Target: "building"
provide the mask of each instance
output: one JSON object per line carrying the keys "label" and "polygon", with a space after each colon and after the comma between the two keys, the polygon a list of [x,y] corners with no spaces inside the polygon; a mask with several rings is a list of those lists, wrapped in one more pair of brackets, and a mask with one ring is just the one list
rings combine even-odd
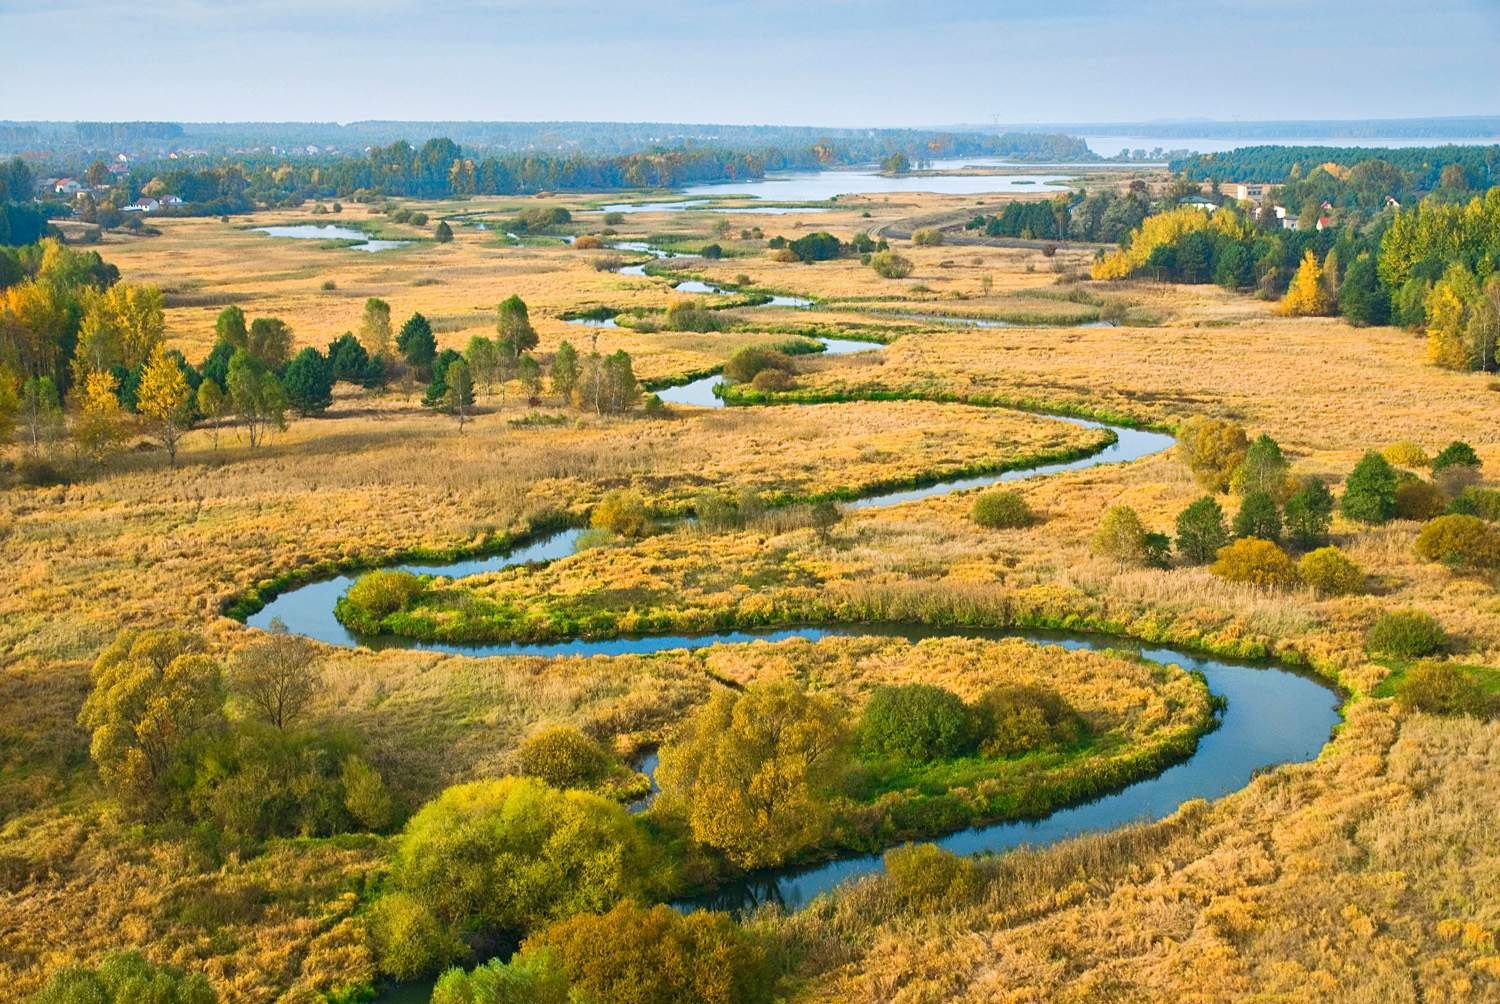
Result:
{"label": "building", "polygon": [[1222,191],[1229,197],[1239,201],[1248,201],[1259,202],[1264,199],[1269,186],[1263,183],[1230,183],[1222,186]]}
{"label": "building", "polygon": [[163,196],[159,199],[161,208],[171,208],[183,206],[184,202],[179,196],[168,194]]}
{"label": "building", "polygon": [[69,178],[60,178],[54,183],[53,188],[55,194],[70,196],[76,196],[85,187],[75,179]]}
{"label": "building", "polygon": [[160,210],[162,203],[156,199],[152,198],[142,198],[122,208],[122,212],[131,212],[152,213]]}

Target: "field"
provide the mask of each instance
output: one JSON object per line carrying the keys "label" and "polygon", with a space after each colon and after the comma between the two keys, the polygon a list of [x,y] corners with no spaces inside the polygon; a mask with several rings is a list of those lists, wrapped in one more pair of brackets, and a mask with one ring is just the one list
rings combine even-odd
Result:
{"label": "field", "polygon": [[[367,296],[428,316],[443,348],[494,331],[494,304],[515,292],[528,302],[545,357],[562,341],[628,351],[642,380],[673,380],[715,369],[742,345],[774,346],[801,332],[885,340],[883,352],[798,359],[795,389],[770,406],[607,416],[490,393],[463,430],[401,388],[375,395],[342,387],[327,416],[297,421],[253,451],[231,430],[190,432],[174,469],[157,449],[132,450],[72,484],[0,493],[0,791],[0,978],[26,993],[56,967],[126,946],[206,973],[227,1001],[306,1000],[373,980],[364,907],[384,876],[391,835],[273,840],[258,854],[211,861],[189,831],[135,826],[103,794],[77,714],[89,687],[88,666],[121,626],[189,626],[227,655],[259,635],[223,613],[255,590],[414,554],[478,553],[557,521],[581,523],[609,489],[633,488],[656,516],[685,513],[704,489],[804,502],[1091,451],[1108,436],[1033,411],[1094,414],[1167,430],[1195,414],[1231,418],[1279,440],[1297,473],[1342,478],[1366,450],[1410,439],[1431,452],[1460,437],[1500,471],[1500,436],[1489,379],[1426,367],[1420,338],[1394,328],[1354,329],[1335,319],[1277,318],[1267,303],[1207,287],[1077,282],[1092,250],[893,242],[914,263],[910,278],[886,281],[854,258],[810,264],[774,260],[763,237],[875,229],[917,218],[992,210],[998,200],[915,195],[840,199],[828,212],[767,216],[659,212],[627,215],[610,239],[723,244],[724,259],[665,259],[659,272],[817,300],[813,308],[731,307],[732,330],[712,333],[577,328],[560,315],[601,306],[653,319],[677,298],[663,276],[617,276],[554,237],[505,238],[502,221],[536,202],[571,209],[570,233],[599,233],[598,199],[558,197],[410,204],[454,223],[456,239],[373,254],[254,234],[245,224],[365,222],[391,238],[426,237],[348,202],[339,216],[279,211],[236,220],[159,220],[160,237],[109,238],[98,250],[130,280],[168,290],[168,340],[196,362],[207,353],[223,305],[286,319],[301,344],[321,345],[357,326]],[[1453,662],[1500,666],[1500,607],[1493,578],[1419,560],[1413,520],[1370,529],[1336,518],[1332,536],[1371,576],[1366,595],[1337,597],[1228,584],[1201,568],[1135,569],[1093,555],[1087,543],[1107,508],[1128,503],[1158,532],[1201,492],[1171,453],[1017,484],[1038,521],[1011,531],[976,527],[969,492],[843,515],[831,528],[776,523],[723,530],[670,524],[554,562],[434,586],[401,627],[422,637],[538,637],[569,621],[601,634],[843,620],[1085,628],[1232,655],[1282,657],[1340,685],[1346,721],[1316,761],[1272,770],[1222,801],[1189,803],[1166,821],[987,860],[973,897],[912,910],[884,878],[863,881],[796,914],[760,913],[750,925],[801,949],[788,989],[800,1001],[1287,1000],[1459,1001],[1500,999],[1499,807],[1500,724],[1403,712],[1381,687],[1393,665],[1365,653],[1365,632],[1381,611],[1413,607],[1433,614],[1456,640]],[[1202,713],[1202,694],[1186,673],[1153,674],[1131,659],[1000,643],[826,639],[596,658],[469,658],[415,650],[318,647],[316,720],[359,733],[402,806],[412,810],[447,785],[510,771],[518,742],[545,724],[574,724],[627,758],[658,745],[721,684],[788,679],[856,708],[877,683],[933,681],[969,699],[997,680],[1051,683],[1118,743],[1138,747]],[[979,330],[943,322],[944,315],[1021,324]]]}

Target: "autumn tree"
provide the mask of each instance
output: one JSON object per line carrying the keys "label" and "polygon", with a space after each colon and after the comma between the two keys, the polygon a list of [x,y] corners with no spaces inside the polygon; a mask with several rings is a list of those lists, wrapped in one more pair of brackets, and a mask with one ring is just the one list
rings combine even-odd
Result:
{"label": "autumn tree", "polygon": [[697,842],[719,850],[741,868],[772,867],[822,838],[829,815],[828,797],[840,784],[846,764],[848,739],[841,712],[823,697],[808,694],[790,682],[754,683],[743,692],[720,689],[662,749],[657,778],[662,788],[663,810],[683,813]]}
{"label": "autumn tree", "polygon": [[1477,290],[1472,276],[1463,265],[1455,263],[1432,288],[1425,301],[1427,347],[1428,361],[1439,367],[1456,370],[1471,369],[1474,363],[1465,336],[1470,318],[1470,303],[1476,298]]}
{"label": "autumn tree", "polygon": [[388,358],[391,353],[392,334],[391,321],[391,308],[386,301],[374,297],[367,299],[358,331],[358,338],[370,358]]}
{"label": "autumn tree", "polygon": [[278,620],[269,634],[238,653],[230,664],[230,690],[250,711],[252,715],[279,730],[285,730],[303,716],[319,688],[320,680],[311,647],[303,638],[290,634]]}
{"label": "autumn tree", "polygon": [[168,452],[170,462],[174,467],[179,442],[184,431],[190,427],[192,419],[192,391],[180,366],[162,345],[158,345],[145,366],[137,392],[137,411],[148,420],[154,436]]}
{"label": "autumn tree", "polygon": [[1178,456],[1205,490],[1217,493],[1227,491],[1234,473],[1245,459],[1249,444],[1244,428],[1226,420],[1194,415],[1183,423],[1179,429],[1176,450]]}
{"label": "autumn tree", "polygon": [[580,373],[577,352],[569,342],[563,341],[559,345],[552,358],[549,371],[549,378],[553,391],[566,401],[572,397],[574,389],[577,385]]}
{"label": "autumn tree", "polygon": [[232,406],[245,428],[252,448],[263,443],[271,430],[285,428],[286,395],[275,375],[263,362],[243,350],[238,350],[230,361],[228,376],[228,393]]}
{"label": "autumn tree", "polygon": [[460,434],[471,412],[474,401],[473,384],[468,365],[460,359],[449,364],[444,371],[445,389],[439,403],[440,409],[456,418]]}
{"label": "autumn tree", "polygon": [[198,765],[199,753],[221,733],[225,726],[220,667],[204,653],[197,637],[182,631],[159,630],[142,632],[122,631],[95,661],[91,671],[92,688],[79,713],[79,724],[91,731],[91,755],[106,786],[119,798],[122,807],[129,813],[146,818],[159,818],[181,805]]}
{"label": "autumn tree", "polygon": [[20,380],[7,368],[0,364],[0,449],[9,444],[14,434],[17,417],[21,408]]}
{"label": "autumn tree", "polygon": [[537,334],[531,324],[527,306],[519,296],[513,294],[497,306],[496,328],[500,350],[513,360],[536,347],[539,340]]}
{"label": "autumn tree", "polygon": [[26,451],[33,460],[39,460],[45,452],[50,451],[62,434],[64,425],[62,409],[55,384],[50,376],[33,376],[22,383],[18,410]]}
{"label": "autumn tree", "polygon": [[1305,254],[1277,311],[1284,316],[1322,316],[1330,313],[1331,306],[1322,272],[1315,253],[1310,248]]}
{"label": "autumn tree", "polygon": [[73,439],[80,452],[95,464],[101,464],[120,447],[126,436],[125,417],[117,396],[118,380],[113,374],[106,372],[94,372],[87,375],[78,405],[78,415],[73,427]]}
{"label": "autumn tree", "polygon": [[502,371],[501,360],[496,344],[492,339],[482,335],[474,335],[468,343],[464,353],[471,375],[476,382],[483,384],[487,392],[491,392]]}

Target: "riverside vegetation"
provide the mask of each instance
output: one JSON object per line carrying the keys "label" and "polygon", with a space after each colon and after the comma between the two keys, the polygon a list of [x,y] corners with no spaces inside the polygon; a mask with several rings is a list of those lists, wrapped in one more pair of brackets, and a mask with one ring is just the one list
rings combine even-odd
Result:
{"label": "riverside vegetation", "polygon": [[[724,330],[570,327],[562,314],[601,306],[651,319],[683,299],[661,279],[593,269],[594,251],[545,237],[600,229],[585,200],[554,197],[409,205],[451,219],[453,240],[369,255],[252,235],[209,219],[161,220],[161,238],[109,238],[98,261],[40,249],[6,316],[96,318],[25,361],[0,532],[8,564],[4,627],[0,970],[22,995],[159,983],[183,1000],[350,999],[386,978],[438,973],[435,1001],[528,999],[765,1000],[1099,999],[1321,994],[1331,999],[1482,998],[1500,987],[1492,827],[1500,626],[1490,474],[1500,462],[1484,375],[1427,366],[1424,341],[1399,329],[1296,316],[1219,287],[1124,278],[1101,290],[1076,279],[1092,252],[900,242],[910,273],[889,279],[847,252],[813,263],[781,260],[762,233],[830,232],[847,244],[885,221],[974,207],[972,198],[854,199],[814,218],[647,213],[607,239],[718,245],[724,255],[663,262],[672,277],[808,297],[812,309],[734,306],[736,294],[695,294]],[[829,621],[1086,628],[1217,652],[1297,661],[1345,689],[1346,723],[1316,761],[1272,770],[1220,802],[1188,804],[1165,821],[973,861],[905,841],[986,819],[1030,815],[1154,770],[1187,753],[1214,715],[1201,679],[1124,656],[973,638],[829,637],[622,656],[473,658],[407,648],[331,648],[228,619],[290,583],[334,571],[492,551],[539,528],[596,522],[576,555],[463,580],[369,573],[340,608],[355,626],[424,637],[534,639]],[[1107,434],[996,404],[1177,430],[1179,449],[1134,462],[879,509],[840,512],[818,502],[1098,449]],[[763,865],[886,847],[886,871],[791,912],[678,914],[655,903]],[[725,399],[813,408],[657,409],[637,383],[704,373],[736,359]],[[1126,326],[969,329],[944,320],[1034,310],[1070,320],[1095,296]],[[519,244],[463,223],[561,205],[574,215]],[[774,355],[789,339],[823,335],[880,339],[883,353]],[[656,748],[662,792],[645,814],[626,812],[647,784],[631,765]],[[203,399],[239,352],[239,405]],[[246,324],[214,330],[226,307],[243,304]],[[122,401],[127,384],[166,391]]]}

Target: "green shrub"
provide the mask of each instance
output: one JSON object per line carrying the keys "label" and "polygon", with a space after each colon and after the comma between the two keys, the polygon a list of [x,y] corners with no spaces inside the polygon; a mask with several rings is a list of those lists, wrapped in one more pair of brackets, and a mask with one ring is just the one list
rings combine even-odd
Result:
{"label": "green shrub", "polygon": [[916,762],[953,757],[964,751],[969,744],[971,732],[969,711],[958,696],[940,687],[924,684],[884,685],[875,689],[863,710],[859,728],[860,748],[868,755]]}
{"label": "green shrub", "polygon": [[1027,527],[1035,521],[1034,514],[1020,493],[1013,490],[997,490],[982,493],[975,499],[972,510],[972,517],[976,523],[984,527],[1000,529]]}
{"label": "green shrub", "polygon": [[350,588],[344,599],[355,612],[372,624],[377,624],[386,617],[404,608],[425,589],[423,581],[413,573],[397,570],[376,570],[362,575]]}
{"label": "green shrub", "polygon": [[1431,616],[1421,611],[1406,610],[1383,613],[1366,634],[1366,649],[1371,655],[1403,659],[1415,659],[1433,655],[1445,650],[1448,645],[1448,638],[1441,625]]}
{"label": "green shrub", "polygon": [[1449,508],[1448,512],[1477,516],[1491,522],[1500,521],[1500,490],[1474,487],[1469,487],[1455,498]]}
{"label": "green shrub", "polygon": [[944,850],[931,843],[902,845],[886,851],[883,858],[886,875],[885,884],[901,902],[904,909],[916,914],[925,914],[941,908],[951,908],[974,898],[982,886],[978,869],[972,860]]}
{"label": "green shrub", "polygon": [[1442,663],[1419,663],[1407,671],[1396,692],[1397,703],[1405,709],[1440,715],[1486,717],[1490,710],[1490,699],[1479,682],[1458,667]]}
{"label": "green shrub", "polygon": [[1405,477],[1398,482],[1395,495],[1395,516],[1400,519],[1427,520],[1439,515],[1445,510],[1448,501],[1446,496],[1436,485],[1415,477]]}
{"label": "green shrub", "polygon": [[536,778],[556,788],[588,788],[608,776],[614,766],[614,759],[596,741],[571,727],[557,726],[537,732],[523,742],[517,752],[517,769],[522,775]]}
{"label": "green shrub", "polygon": [[1471,446],[1461,441],[1454,441],[1447,446],[1433,459],[1432,466],[1434,480],[1449,496],[1457,496],[1477,483],[1480,477],[1481,461]]}
{"label": "green shrub", "polygon": [[1288,588],[1297,585],[1300,580],[1296,563],[1276,544],[1260,538],[1248,537],[1233,542],[1220,550],[1210,570],[1215,575],[1227,581],[1249,584],[1266,588]]}
{"label": "green shrub", "polygon": [[527,939],[514,965],[543,952],[551,953],[571,984],[572,1000],[616,1004],[770,1004],[774,997],[777,969],[763,939],[736,924],[727,914],[703,910],[684,915],[663,904],[648,908],[624,902],[600,916],[581,915],[555,925]]}
{"label": "green shrub", "polygon": [[919,246],[938,246],[944,243],[944,234],[936,228],[920,228],[913,233],[911,239],[913,244]]}
{"label": "green shrub", "polygon": [[516,955],[509,963],[495,959],[468,972],[458,968],[448,969],[439,979],[433,989],[429,1004],[569,1004],[569,982],[552,951],[540,949],[529,953]]}
{"label": "green shrub", "polygon": [[369,917],[370,937],[380,972],[399,980],[411,980],[436,970],[462,954],[463,946],[459,938],[435,916],[430,908],[415,897],[401,892],[392,892],[381,896],[372,906]]}
{"label": "green shrub", "polygon": [[1500,565],[1500,530],[1477,516],[1455,514],[1438,516],[1425,524],[1417,535],[1414,546],[1416,553],[1425,559],[1462,567],[1485,568]]}
{"label": "green shrub", "polygon": [[1328,546],[1313,551],[1303,556],[1298,564],[1298,572],[1303,582],[1321,595],[1330,596],[1355,594],[1363,591],[1366,576],[1363,570],[1336,547]]}
{"label": "green shrub", "polygon": [[1057,693],[1041,687],[1017,685],[992,688],[977,701],[971,713],[979,752],[988,757],[1014,757],[1041,750],[1070,747],[1084,739],[1087,729],[1082,717]]}
{"label": "green shrub", "polygon": [[31,998],[32,1004],[214,1004],[220,998],[202,974],[187,975],[177,968],[156,965],[135,952],[122,952],[107,956],[97,967],[75,966],[61,969],[53,973],[46,984]]}
{"label": "green shrub", "polygon": [[779,351],[747,346],[734,353],[725,364],[722,371],[725,379],[732,383],[752,382],[756,375],[767,369],[773,369],[788,373],[794,371],[794,363],[790,357]]}
{"label": "green shrub", "polygon": [[811,262],[838,258],[844,251],[844,245],[836,237],[826,232],[816,232],[789,242],[784,246],[800,261]]}
{"label": "green shrub", "polygon": [[637,538],[644,537],[650,529],[650,520],[643,497],[638,492],[627,489],[615,489],[605,493],[590,515],[590,527],[607,531],[623,537]]}
{"label": "green shrub", "polygon": [[1178,554],[1185,560],[1195,564],[1203,564],[1212,560],[1220,549],[1231,540],[1225,524],[1222,508],[1212,496],[1205,496],[1188,505],[1178,516],[1176,522],[1176,541]]}

